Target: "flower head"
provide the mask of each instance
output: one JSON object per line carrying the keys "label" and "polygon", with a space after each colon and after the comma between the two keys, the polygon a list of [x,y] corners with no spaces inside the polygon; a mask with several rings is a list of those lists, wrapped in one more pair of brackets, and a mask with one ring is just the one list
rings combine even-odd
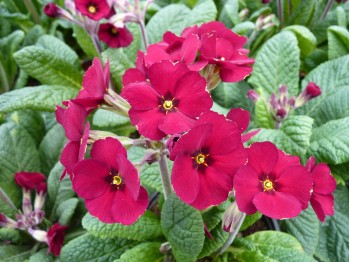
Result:
{"label": "flower head", "polygon": [[239,167],[245,164],[247,160],[247,156],[241,140],[241,133],[235,124],[227,120],[224,116],[214,112],[206,112],[201,115],[195,126],[178,140],[170,153],[170,159],[174,161],[174,165],[172,173],[172,184],[175,192],[183,201],[200,210],[213,205],[218,205],[227,199],[229,193],[232,189],[232,182],[234,174]]}
{"label": "flower head", "polygon": [[44,13],[49,17],[55,18],[59,16],[60,16],[61,12],[60,8],[54,3],[51,2],[51,3],[46,4],[44,8]]}
{"label": "flower head", "polygon": [[90,19],[95,20],[97,21],[103,19],[101,18],[106,18],[110,17],[111,9],[107,1],[108,0],[75,0],[75,5],[78,11],[82,14],[89,17]]}
{"label": "flower head", "polygon": [[99,26],[98,35],[99,39],[107,44],[109,47],[114,48],[125,47],[130,45],[133,40],[133,36],[129,30],[124,26],[125,27],[117,27],[114,25],[110,23],[104,23]]}
{"label": "flower head", "polygon": [[48,252],[52,252],[55,256],[59,256],[64,240],[64,236],[65,230],[69,227],[67,226],[61,225],[58,223],[54,223],[56,224],[52,225],[47,233],[47,237],[48,245],[49,247]]}
{"label": "flower head", "polygon": [[208,111],[211,107],[213,102],[209,94],[206,90],[206,83],[204,78],[200,76],[198,72],[191,72],[184,63],[180,63],[174,64],[169,61],[162,61],[152,65],[148,72],[149,82],[139,82],[126,85],[123,89],[121,95],[130,103],[131,107],[129,114],[132,124],[136,126],[141,135],[154,140],[158,140],[166,136],[166,134],[173,134],[183,132],[188,130],[193,126],[196,119],[202,112]]}
{"label": "flower head", "polygon": [[21,187],[27,190],[37,190],[41,188],[42,184],[45,184],[46,186],[45,180],[46,182],[46,177],[42,173],[34,172],[19,172],[15,174],[15,182]]}
{"label": "flower head", "polygon": [[302,106],[310,100],[319,96],[323,93],[322,92],[319,86],[318,86],[313,82],[309,82],[305,89],[303,91],[296,99],[295,103],[295,107],[300,107]]}
{"label": "flower head", "polygon": [[253,143],[247,150],[248,154],[248,164],[238,169],[235,175],[233,183],[237,204],[240,211],[250,214],[259,211],[265,215],[276,219],[291,218],[297,216],[303,209],[307,208],[311,195],[312,183],[312,179],[308,170],[301,165],[298,157],[291,156],[276,148],[275,145],[269,142]]}
{"label": "flower head", "polygon": [[315,157],[311,157],[306,164],[306,166],[312,175],[313,181],[313,189],[310,202],[318,218],[321,222],[325,222],[325,216],[327,215],[331,216],[334,215],[334,198],[332,194],[336,188],[336,182],[327,164],[323,163],[315,164]]}
{"label": "flower head", "polygon": [[84,198],[88,212],[105,223],[121,223],[125,225],[129,225],[135,222],[146,210],[148,203],[148,196],[146,190],[140,186],[140,180],[136,169],[127,158],[126,151],[118,140],[111,138],[107,138],[96,141],[93,145],[91,152],[92,159],[84,160],[78,163],[74,169],[73,188],[80,197]]}

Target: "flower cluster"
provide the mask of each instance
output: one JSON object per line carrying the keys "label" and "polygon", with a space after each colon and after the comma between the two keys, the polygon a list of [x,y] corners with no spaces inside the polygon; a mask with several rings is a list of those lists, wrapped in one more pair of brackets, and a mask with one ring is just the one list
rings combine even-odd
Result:
{"label": "flower cluster", "polygon": [[[311,203],[320,220],[324,221],[324,216],[332,214],[333,202],[331,195],[334,190],[334,179],[325,163],[316,165],[313,157],[305,167],[301,164],[299,158],[285,153],[269,142],[253,143],[248,149],[243,145],[260,131],[254,130],[246,133],[250,123],[250,115],[248,111],[238,108],[233,109],[225,116],[211,110],[213,102],[209,92],[218,85],[219,81],[230,82],[240,81],[251,73],[253,60],[247,56],[248,51],[242,48],[246,41],[244,37],[237,35],[219,22],[210,22],[202,25],[186,28],[179,37],[171,32],[165,32],[162,41],[149,46],[145,52],[138,52],[135,68],[128,69],[123,76],[123,88],[119,97],[109,86],[109,61],[103,67],[99,59],[94,59],[93,63],[84,76],[82,89],[75,99],[63,102],[64,107],[57,107],[56,116],[59,123],[64,127],[68,141],[62,153],[61,162],[70,176],[75,192],[85,200],[87,210],[94,216],[106,223],[120,223],[127,225],[134,223],[145,211],[148,205],[148,193],[141,185],[138,171],[128,159],[123,143],[127,139],[115,136],[110,137],[97,131],[90,131],[90,126],[86,119],[98,106],[129,116],[131,122],[137,129],[141,137],[136,140],[129,138],[124,145],[145,147],[147,151],[138,167],[145,163],[159,162],[163,183],[165,198],[173,190],[179,198],[188,204],[200,210],[223,203],[232,195],[237,200],[227,211],[224,220],[224,230],[231,230],[237,218],[234,214],[252,214],[258,211],[270,217],[279,219],[295,217]],[[289,104],[286,87],[281,87],[279,99],[274,99],[278,106]],[[310,93],[315,94],[315,88],[309,87],[297,99],[310,99]],[[167,157],[174,162],[171,177],[167,177]],[[88,144],[92,144],[89,160],[84,157]]]}
{"label": "flower cluster", "polygon": [[[59,256],[64,239],[64,231],[69,227],[60,225],[59,223],[52,225],[47,232],[38,228],[38,225],[41,224],[45,216],[44,207],[47,189],[46,178],[43,174],[35,172],[19,172],[15,174],[15,183],[22,188],[23,195],[22,204],[22,212],[16,215],[16,221],[0,213],[0,227],[18,229],[26,231],[35,239],[48,245],[48,252],[52,252],[55,256]],[[33,208],[31,196],[33,191],[36,192],[34,203],[34,208]]]}

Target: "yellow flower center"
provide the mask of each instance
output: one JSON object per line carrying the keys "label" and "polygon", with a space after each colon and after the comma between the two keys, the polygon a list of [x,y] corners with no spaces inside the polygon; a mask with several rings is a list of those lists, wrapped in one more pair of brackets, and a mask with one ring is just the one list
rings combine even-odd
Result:
{"label": "yellow flower center", "polygon": [[97,11],[95,6],[91,5],[88,7],[89,14],[90,13],[95,14],[96,12]]}
{"label": "yellow flower center", "polygon": [[122,182],[122,179],[119,175],[115,175],[113,178],[112,184],[119,186]]}
{"label": "yellow flower center", "polygon": [[268,180],[270,179],[265,179],[267,180],[263,181],[264,191],[274,190],[272,189],[274,189],[272,181]]}
{"label": "yellow flower center", "polygon": [[111,30],[112,34],[117,34],[117,29],[113,27]]}
{"label": "yellow flower center", "polygon": [[203,165],[207,166],[207,162],[206,164],[205,160],[207,156],[208,158],[209,154],[205,154],[207,155],[200,153],[196,156],[191,158],[195,159],[196,163],[199,165]]}
{"label": "yellow flower center", "polygon": [[173,108],[173,102],[170,100],[166,100],[165,102],[164,100],[163,107],[165,110],[169,110]]}

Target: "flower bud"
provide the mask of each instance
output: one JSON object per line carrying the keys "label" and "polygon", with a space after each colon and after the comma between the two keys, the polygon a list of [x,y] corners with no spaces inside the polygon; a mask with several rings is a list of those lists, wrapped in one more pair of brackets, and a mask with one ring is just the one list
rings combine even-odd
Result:
{"label": "flower bud", "polygon": [[297,98],[295,104],[295,108],[300,107],[302,106],[310,100],[321,95],[322,93],[322,92],[319,86],[317,86],[314,82],[310,82],[307,86],[303,91]]}
{"label": "flower bud", "polygon": [[61,10],[56,4],[51,2],[51,3],[46,4],[44,8],[44,11],[47,16],[52,18],[56,18],[60,16],[62,14]]}
{"label": "flower bud", "polygon": [[15,221],[1,213],[0,214],[0,227],[11,228],[17,228],[17,225],[16,221]]}
{"label": "flower bud", "polygon": [[109,94],[105,94],[104,97],[105,102],[113,108],[115,112],[123,116],[127,116],[128,118],[128,112],[131,107],[129,103],[122,97],[109,88],[107,91],[108,93]]}
{"label": "flower bud", "polygon": [[207,83],[207,90],[210,91],[216,88],[220,82],[221,80],[220,76],[219,74],[220,70],[218,66],[214,64],[209,64],[206,66],[201,70],[200,71],[201,76],[202,76],[206,79]]}
{"label": "flower bud", "polygon": [[34,239],[35,239],[40,242],[44,242],[47,243],[48,241],[47,232],[42,230],[37,230],[30,228],[29,227],[28,232]]}
{"label": "flower bud", "polygon": [[238,15],[241,21],[242,20],[243,20],[247,18],[249,14],[249,9],[245,8],[244,9],[240,11]]}
{"label": "flower bud", "polygon": [[256,103],[258,101],[259,97],[258,93],[254,90],[252,89],[250,89],[249,91],[248,89],[247,96],[253,103]]}
{"label": "flower bud", "polygon": [[224,231],[229,232],[233,232],[236,228],[236,227],[244,216],[245,216],[245,214],[239,210],[237,205],[236,202],[234,202],[230,204],[225,211],[224,216],[222,222],[222,227]]}
{"label": "flower bud", "polygon": [[151,149],[147,149],[145,154],[144,158],[143,162],[144,161],[150,165],[151,164],[155,162],[158,162],[160,158],[160,154],[159,151]]}
{"label": "flower bud", "polygon": [[284,108],[281,108],[277,110],[276,115],[277,120],[281,121],[285,119],[286,118],[288,113],[287,112]]}

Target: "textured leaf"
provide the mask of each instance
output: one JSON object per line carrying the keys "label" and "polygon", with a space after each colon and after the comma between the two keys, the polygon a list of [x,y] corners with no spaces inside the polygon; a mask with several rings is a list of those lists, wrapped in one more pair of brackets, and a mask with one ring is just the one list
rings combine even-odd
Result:
{"label": "textured leaf", "polygon": [[311,100],[298,110],[298,113],[310,116],[314,119],[315,126],[319,126],[331,120],[344,118],[344,117],[348,116],[349,108],[348,88],[349,84],[349,67],[348,56],[345,56],[322,64],[309,73],[302,82],[303,90],[309,82],[314,82],[322,89],[322,95]]}
{"label": "textured leaf", "polygon": [[60,204],[69,199],[75,196],[75,192],[72,189],[72,185],[68,175],[61,181],[59,180],[61,176],[63,170],[63,166],[58,161],[57,163],[53,168],[50,173],[48,179],[48,198],[50,205],[48,206],[52,207],[51,217],[55,215],[56,210]]}
{"label": "textured leaf", "polygon": [[48,174],[50,173],[50,171],[59,160],[61,152],[65,144],[66,139],[64,130],[61,125],[57,123],[50,129],[49,129],[42,141],[39,148],[39,152],[41,161],[41,168],[43,173]]}
{"label": "textured leaf", "polygon": [[139,218],[133,225],[127,226],[122,225],[117,223],[115,224],[107,224],[103,223],[96,218],[88,214],[85,215],[82,222],[83,227],[90,233],[99,237],[104,238],[118,237],[123,238],[134,240],[143,240],[154,239],[162,235],[159,219],[150,211],[146,211],[144,215]]}
{"label": "textured leaf", "polygon": [[199,25],[203,23],[208,22],[215,20],[217,15],[217,11],[215,3],[211,0],[199,0],[192,10],[190,16],[188,17],[189,21],[188,21],[186,26],[191,26],[195,24]]}
{"label": "textured leaf", "polygon": [[256,212],[255,214],[249,215],[246,216],[240,229],[240,231],[244,231],[245,230],[254,224],[259,220],[261,219],[262,215],[260,212]]}
{"label": "textured leaf", "polygon": [[6,243],[17,244],[21,242],[21,236],[19,231],[15,229],[11,228],[0,228],[0,241],[3,243],[8,242]]}
{"label": "textured leaf", "polygon": [[219,21],[223,22],[227,27],[231,27],[230,28],[239,23],[239,18],[238,14],[239,6],[238,0],[227,0],[224,4],[222,9],[221,10],[218,20]]}
{"label": "textured leaf", "polygon": [[163,8],[159,11],[151,18],[146,27],[149,41],[150,43],[154,43],[162,40],[163,35],[166,31],[170,31],[176,34],[180,34],[184,28],[188,25],[187,22],[188,17],[191,15],[191,10],[184,5],[180,4],[172,4]]}
{"label": "textured leaf", "polygon": [[305,154],[310,144],[310,141],[313,119],[307,116],[289,116],[282,125],[280,129],[267,129],[263,128],[258,134],[251,139],[252,142],[258,142],[268,141],[272,142],[279,148],[290,154],[295,155],[301,156]]}
{"label": "textured leaf", "polygon": [[328,44],[328,56],[330,60],[343,56],[349,53],[349,34],[348,30],[342,27],[338,26],[332,26],[327,29]]}
{"label": "textured leaf", "polygon": [[97,237],[90,234],[85,234],[72,240],[62,248],[60,258],[62,262],[69,262],[78,261],[83,262],[87,261],[92,262],[110,262],[120,257],[121,254],[133,246],[134,242],[129,240],[113,238],[102,239]]}
{"label": "textured leaf", "polygon": [[319,236],[320,227],[320,223],[316,215],[311,207],[304,211],[296,218],[284,220],[285,225],[286,223],[287,232],[291,234],[299,240],[303,247],[306,253],[313,255],[316,249]]}
{"label": "textured leaf", "polygon": [[221,106],[227,108],[237,108],[239,107],[245,109],[252,109],[253,105],[251,101],[247,98],[247,93],[250,88],[250,86],[244,81],[240,81],[242,82],[234,83],[226,83],[222,82],[218,87],[213,90],[211,94],[216,103],[217,103]]}
{"label": "textured leaf", "polygon": [[293,14],[292,15],[288,21],[288,24],[293,25],[298,24],[296,25],[300,25],[309,26],[316,10],[316,0],[310,0],[306,1],[299,1],[299,3],[295,10],[293,10]]}
{"label": "textured leaf", "polygon": [[221,223],[220,223],[212,230],[210,232],[213,238],[214,239],[210,239],[210,238],[206,236],[202,250],[198,256],[198,258],[202,258],[210,255],[216,251],[223,246],[223,245],[227,240],[229,236],[228,232],[223,231],[222,228]]}
{"label": "textured leaf", "polygon": [[227,206],[227,203],[225,202],[219,206],[216,206],[212,207],[207,211],[202,214],[202,216],[203,220],[207,227],[209,231],[212,231],[219,223],[221,226],[221,220],[222,222],[224,212]]}
{"label": "textured leaf", "polygon": [[257,122],[257,126],[262,128],[266,128],[270,129],[274,128],[274,120],[272,117],[269,106],[264,94],[261,90],[261,89],[257,92],[259,92],[259,97],[256,103],[255,104],[255,121]]}
{"label": "textured leaf", "polygon": [[173,253],[177,261],[187,262],[188,261],[195,261],[198,255],[201,251],[204,243],[204,234],[203,221],[199,211],[179,200],[174,193],[168,198],[163,205],[161,216],[162,217],[161,224],[163,231],[172,248]]}
{"label": "textured leaf", "polygon": [[76,96],[78,92],[77,89],[61,86],[51,85],[53,86],[45,85],[41,85],[43,86],[29,87],[5,93],[0,96],[0,113],[10,112],[23,109],[28,109],[44,111],[55,111],[55,105],[60,104],[64,100],[68,100]]}
{"label": "textured leaf", "polygon": [[25,261],[25,259],[29,257],[31,253],[30,247],[28,246],[24,246],[6,245],[1,245],[0,248],[0,261],[5,262],[20,262]]}
{"label": "textured leaf", "polygon": [[8,123],[0,126],[0,185],[14,203],[18,206],[21,201],[21,191],[14,181],[14,173],[21,171],[33,171],[40,172],[40,163],[39,154],[34,141],[28,132],[22,127],[13,123]]}
{"label": "textured leaf", "polygon": [[77,198],[70,198],[61,203],[60,204],[57,209],[56,214],[57,219],[58,217],[58,222],[62,225],[69,225],[70,221],[72,218],[78,205],[79,201]]}
{"label": "textured leaf", "polygon": [[318,161],[335,164],[339,164],[344,163],[349,161],[349,136],[348,138],[349,130],[349,119],[350,118],[346,117],[342,119],[334,120],[330,121],[323,125],[313,129],[313,131],[310,142],[310,146],[307,153],[309,156],[314,155]]}
{"label": "textured leaf", "polygon": [[57,85],[61,85],[69,87],[73,87],[78,89],[81,88],[82,77],[82,73],[68,62],[67,61],[62,54],[60,55],[57,54],[48,49],[43,48],[38,46],[30,46],[22,49],[18,51],[14,54],[15,59],[19,66],[29,75],[39,80],[42,84]]}
{"label": "textured leaf", "polygon": [[278,87],[282,84],[286,84],[289,92],[293,95],[298,94],[299,70],[300,65],[299,56],[300,51],[299,51],[297,39],[291,32],[283,31],[273,37],[264,44],[257,55],[252,74],[248,81],[252,85],[256,88],[262,88],[267,94],[271,94],[273,92],[277,93]]}
{"label": "textured leaf", "polygon": [[138,245],[128,250],[124,253],[121,255],[119,259],[115,260],[115,262],[141,262],[139,261],[146,262],[155,262],[159,261],[159,262],[163,261],[164,254],[160,253],[159,249],[161,244],[162,243],[156,242],[146,242]]}
{"label": "textured leaf", "polygon": [[98,57],[98,54],[89,34],[82,28],[79,26],[75,24],[73,24],[73,35],[77,41],[79,45],[88,57],[92,58],[94,57]]}
{"label": "textured leaf", "polygon": [[30,256],[29,261],[30,262],[50,262],[54,261],[54,260],[51,255],[48,255],[47,252],[47,247],[46,249],[42,249],[38,252],[33,255]]}
{"label": "textured leaf", "polygon": [[311,53],[316,47],[317,40],[316,38],[310,30],[306,27],[298,25],[293,25],[287,27],[283,29],[291,32],[294,33],[297,38],[298,42],[298,44],[301,54],[302,57],[305,57]]}

